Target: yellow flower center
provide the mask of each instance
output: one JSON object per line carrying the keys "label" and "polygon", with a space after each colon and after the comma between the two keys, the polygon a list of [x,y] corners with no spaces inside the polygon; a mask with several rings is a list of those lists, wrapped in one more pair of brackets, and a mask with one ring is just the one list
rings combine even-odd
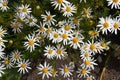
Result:
{"label": "yellow flower center", "polygon": [[40,31],[44,31],[46,29],[42,26],[38,29],[40,29]]}
{"label": "yellow flower center", "polygon": [[51,72],[53,76],[56,75],[57,71],[53,69]]}
{"label": "yellow flower center", "polygon": [[14,56],[15,59],[18,59],[19,57],[18,53],[17,55],[16,53]]}
{"label": "yellow flower center", "polygon": [[116,3],[120,0],[113,0],[114,3]]}
{"label": "yellow flower center", "polygon": [[90,65],[92,63],[88,60],[87,60],[84,62],[86,65]]}
{"label": "yellow flower center", "polygon": [[22,63],[21,66],[22,68],[26,68],[26,64],[24,63]]}
{"label": "yellow flower center", "polygon": [[27,8],[25,6],[22,10],[22,12],[27,12]]}
{"label": "yellow flower center", "polygon": [[16,22],[13,26],[13,27],[17,29],[19,26]]}
{"label": "yellow flower center", "polygon": [[55,33],[54,36],[54,38],[58,38],[59,34],[57,33]]}
{"label": "yellow flower center", "polygon": [[58,3],[61,4],[63,3],[63,0],[57,0]]}
{"label": "yellow flower center", "polygon": [[114,23],[114,27],[116,30],[119,26],[118,23]]}
{"label": "yellow flower center", "polygon": [[86,70],[84,69],[82,69],[81,74],[84,74],[82,75],[86,74]]}
{"label": "yellow flower center", "polygon": [[93,25],[94,21],[93,20],[89,20],[90,25]]}
{"label": "yellow flower center", "polygon": [[48,72],[48,68],[44,68],[42,69],[43,73],[47,73]]}
{"label": "yellow flower center", "polygon": [[94,36],[98,34],[98,32],[96,31],[90,31],[87,33],[91,36]]}
{"label": "yellow flower center", "polygon": [[51,29],[47,29],[46,32],[48,34],[52,33],[51,32]]}
{"label": "yellow flower center", "polygon": [[7,6],[8,3],[7,2],[3,2],[2,4],[3,6]]}
{"label": "yellow flower center", "polygon": [[10,64],[9,63],[9,60],[5,60],[4,63],[6,65]]}
{"label": "yellow flower center", "polygon": [[69,70],[68,68],[64,68],[64,72],[66,73],[70,71]]}
{"label": "yellow flower center", "polygon": [[71,40],[75,43],[78,43],[79,39],[78,41],[78,38],[73,38],[73,40]]}
{"label": "yellow flower center", "polygon": [[90,47],[91,50],[94,50],[96,48],[94,44],[91,44]]}
{"label": "yellow flower center", "polygon": [[68,6],[66,9],[67,12],[70,12],[71,10],[70,6],[69,8]]}
{"label": "yellow flower center", "polygon": [[73,21],[74,24],[77,24],[78,23],[78,19],[74,18]]}
{"label": "yellow flower center", "polygon": [[52,50],[51,49],[47,51],[49,52],[47,53],[52,54]]}
{"label": "yellow flower center", "polygon": [[67,34],[62,34],[62,38],[65,39],[67,39],[68,35],[67,37]]}
{"label": "yellow flower center", "polygon": [[33,22],[33,19],[31,18],[30,17],[29,22]]}
{"label": "yellow flower center", "polygon": [[109,23],[107,22],[106,22],[103,24],[104,28],[108,28],[109,27]]}
{"label": "yellow flower center", "polygon": [[47,16],[46,22],[47,21],[51,20],[51,16]]}
{"label": "yellow flower center", "polygon": [[68,30],[66,31],[70,30],[70,26],[68,25],[66,25],[65,28],[65,30]]}
{"label": "yellow flower center", "polygon": [[85,53],[84,56],[87,57],[90,55],[87,53]]}
{"label": "yellow flower center", "polygon": [[57,52],[57,54],[61,54],[62,52],[63,51],[59,49],[55,52]]}
{"label": "yellow flower center", "polygon": [[87,14],[85,15],[89,14],[89,11],[88,10],[84,10],[84,14]]}
{"label": "yellow flower center", "polygon": [[34,41],[33,40],[29,40],[29,43],[27,43],[31,46],[34,45]]}
{"label": "yellow flower center", "polygon": [[104,42],[102,43],[101,44],[102,47],[106,47],[106,45]]}

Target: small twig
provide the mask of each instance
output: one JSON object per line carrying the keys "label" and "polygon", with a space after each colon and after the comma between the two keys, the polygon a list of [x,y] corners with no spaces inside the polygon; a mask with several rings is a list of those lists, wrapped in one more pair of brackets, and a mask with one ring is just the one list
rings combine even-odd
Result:
{"label": "small twig", "polygon": [[101,74],[100,79],[101,80],[103,79],[103,76],[105,72],[106,68],[107,67],[104,67]]}

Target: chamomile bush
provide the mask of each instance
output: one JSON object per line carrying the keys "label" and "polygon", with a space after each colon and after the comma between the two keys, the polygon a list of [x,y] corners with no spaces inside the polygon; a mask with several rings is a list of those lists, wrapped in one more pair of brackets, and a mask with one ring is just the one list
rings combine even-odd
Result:
{"label": "chamomile bush", "polygon": [[[38,73],[36,75],[40,76],[38,80],[46,80],[50,79],[50,80],[54,79],[65,80],[81,79],[90,80],[95,80],[96,78],[91,72],[95,70],[95,66],[99,66],[98,60],[95,56],[101,55],[105,52],[110,49],[109,45],[111,41],[106,40],[103,35],[113,34],[117,35],[117,34],[120,29],[120,18],[118,9],[120,9],[120,0],[15,0],[17,1],[11,0],[0,0],[0,61],[1,59],[0,66],[0,75],[1,79],[7,77],[5,75],[10,73],[15,70],[18,74],[16,80],[20,80],[18,79],[25,74],[29,74],[36,69]],[[116,11],[114,15],[109,12],[114,9]],[[13,78],[6,78],[6,80],[9,80]],[[34,69],[33,68],[32,64],[35,64]],[[59,64],[60,60],[62,62]]]}

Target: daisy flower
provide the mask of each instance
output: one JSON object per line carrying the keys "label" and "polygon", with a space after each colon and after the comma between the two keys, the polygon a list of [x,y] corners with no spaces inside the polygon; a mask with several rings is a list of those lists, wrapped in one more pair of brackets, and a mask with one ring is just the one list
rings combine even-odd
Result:
{"label": "daisy flower", "polygon": [[[81,3],[83,0],[80,0]],[[86,3],[86,0],[83,1]]]}
{"label": "daisy flower", "polygon": [[51,0],[51,2],[52,6],[56,6],[55,7],[54,9],[58,8],[59,11],[60,9],[62,8],[60,7],[66,4],[68,4],[70,3],[66,0]]}
{"label": "daisy flower", "polygon": [[0,0],[0,9],[4,12],[5,10],[6,12],[8,8],[9,9],[8,5],[8,1],[6,0]]}
{"label": "daisy flower", "polygon": [[83,51],[85,52],[81,52],[80,56],[82,60],[88,60],[91,56],[92,58],[91,52],[87,51]]}
{"label": "daisy flower", "polygon": [[94,30],[90,30],[88,33],[90,37],[90,38],[95,39],[96,39],[100,36],[99,35],[100,30],[99,32],[97,28]]}
{"label": "daisy flower", "polygon": [[35,50],[35,46],[39,46],[39,44],[37,44],[36,40],[37,42],[37,37],[36,39],[35,34],[31,35],[30,34],[27,36],[26,37],[28,41],[24,42],[24,46],[27,47],[25,48],[31,52],[34,50]]}
{"label": "daisy flower", "polygon": [[3,59],[4,58],[4,54],[6,54],[2,51],[4,51],[4,48],[0,47],[0,60],[2,58]]}
{"label": "daisy flower", "polygon": [[71,66],[65,65],[63,66],[62,64],[62,68],[59,68],[61,76],[62,74],[64,78],[69,77],[72,75],[73,69]]}
{"label": "daisy flower", "polygon": [[86,60],[83,60],[83,63],[81,65],[82,68],[86,68],[93,69],[94,71],[94,66],[98,64],[95,63],[96,60],[94,58],[90,58]]}
{"label": "daisy flower", "polygon": [[73,32],[73,29],[75,29],[75,26],[71,23],[69,22],[71,21],[68,21],[64,20],[63,22],[63,26],[62,24],[60,29],[67,32]]}
{"label": "daisy flower", "polygon": [[49,38],[51,41],[52,39],[52,43],[57,43],[61,42],[61,40],[59,30],[55,29],[51,32],[51,34]]}
{"label": "daisy flower", "polygon": [[62,8],[63,16],[69,17],[72,16],[74,15],[72,14],[77,12],[76,6],[75,8],[75,5],[69,4],[66,4],[65,6],[64,4]]}
{"label": "daisy flower", "polygon": [[6,68],[7,69],[11,69],[13,66],[13,62],[12,64],[11,60],[8,59],[8,56],[3,58],[5,59],[2,61]]}
{"label": "daisy flower", "polygon": [[84,77],[85,78],[89,76],[88,74],[90,73],[90,69],[86,68],[81,68],[83,69],[78,69],[77,74],[78,72],[78,77]]}
{"label": "daisy flower", "polygon": [[84,36],[81,34],[85,31],[81,30],[74,30],[73,33],[74,36],[78,36],[79,38],[84,39]]}
{"label": "daisy flower", "polygon": [[71,48],[72,47],[75,49],[80,48],[80,44],[84,43],[83,42],[81,37],[77,36],[72,36],[70,39],[69,43]]}
{"label": "daisy flower", "polygon": [[44,34],[45,35],[46,28],[45,27],[45,23],[43,22],[44,23],[40,22],[40,25],[37,25],[38,29],[35,31],[39,34]]}
{"label": "daisy flower", "polygon": [[23,28],[21,23],[19,22],[13,22],[12,21],[11,26],[13,29],[12,31],[15,33],[20,33],[22,28]]}
{"label": "daisy flower", "polygon": [[99,46],[100,50],[102,49],[107,50],[109,49],[109,46],[108,46],[111,42],[110,41],[106,42],[104,40],[100,40],[99,43],[100,48]]}
{"label": "daisy flower", "polygon": [[10,58],[11,56],[11,60],[13,63],[20,62],[22,60],[21,55],[22,57],[21,53],[21,51],[20,53],[17,49],[16,51],[11,52]]}
{"label": "daisy flower", "polygon": [[14,17],[15,18],[14,21],[17,22],[24,22],[25,20],[25,16],[19,13],[20,14],[15,14]]}
{"label": "daisy flower", "polygon": [[62,59],[66,56],[64,55],[67,55],[66,48],[65,50],[64,46],[57,45],[57,47],[55,49],[55,54],[57,59]]}
{"label": "daisy flower", "polygon": [[7,30],[5,30],[1,27],[3,26],[0,26],[0,37],[4,37],[5,34],[7,34]]}
{"label": "daisy flower", "polygon": [[21,10],[20,11],[20,6],[16,6],[15,8],[15,12],[16,14],[20,14]]}
{"label": "daisy flower", "polygon": [[22,3],[22,6],[19,7],[20,11],[20,15],[21,14],[24,16],[26,16],[30,14],[31,12],[31,8],[28,7],[31,5],[27,4],[23,5]]}
{"label": "daisy flower", "polygon": [[46,35],[40,34],[36,34],[36,38],[37,38],[36,42],[40,43],[39,46],[41,43],[44,44],[41,42],[44,42],[45,36]]}
{"label": "daisy flower", "polygon": [[81,47],[80,50],[81,48],[81,52],[85,52],[89,51],[89,47],[87,43],[85,42],[84,42]]}
{"label": "daisy flower", "polygon": [[76,26],[79,26],[80,24],[81,17],[80,19],[75,17],[70,17],[72,18],[69,18],[70,23],[71,23]]}
{"label": "daisy flower", "polygon": [[6,66],[0,63],[0,76],[1,78],[3,73],[4,74],[3,70],[7,69],[4,67]]}
{"label": "daisy flower", "polygon": [[97,48],[99,44],[98,42],[94,42],[93,38],[91,42],[88,40],[87,46],[89,47],[89,51],[94,54],[98,52],[97,50],[99,50]]}
{"label": "daisy flower", "polygon": [[49,46],[46,46],[44,52],[45,52],[44,56],[45,56],[49,59],[53,59],[54,55],[55,57],[55,51],[53,46],[52,48],[49,44]]}
{"label": "daisy flower", "polygon": [[61,39],[60,39],[63,43],[65,45],[69,44],[68,43],[68,42],[72,36],[73,35],[69,32],[65,32],[67,31],[60,30]]}
{"label": "daisy flower", "polygon": [[89,8],[85,9],[87,8],[82,8],[84,9],[81,14],[82,14],[83,17],[92,18],[91,12],[92,14],[92,10],[89,6]]}
{"label": "daisy flower", "polygon": [[115,33],[117,36],[117,30],[120,30],[120,20],[118,18],[114,18],[113,21],[113,27],[111,27],[111,33]]}
{"label": "daisy flower", "polygon": [[57,73],[57,72],[59,72],[54,69],[51,70],[52,77],[54,77],[58,76]]}
{"label": "daisy flower", "polygon": [[98,27],[100,28],[100,31],[102,31],[102,34],[107,34],[108,30],[110,32],[112,31],[110,30],[113,25],[112,26],[113,22],[113,20],[109,17],[111,16],[104,18],[103,17],[98,19],[100,19],[100,20],[97,26]]}
{"label": "daisy flower", "polygon": [[36,25],[37,21],[37,19],[32,16],[34,15],[27,15],[27,19],[24,21],[26,21],[26,25],[27,24],[31,27]]}
{"label": "daisy flower", "polygon": [[46,28],[45,32],[45,36],[48,38],[50,38],[52,34],[53,30],[53,28],[49,27],[47,28]]}
{"label": "daisy flower", "polygon": [[48,78],[52,76],[51,72],[52,68],[52,66],[51,66],[45,62],[44,61],[44,65],[40,64],[39,65],[37,68],[39,71],[38,75],[39,74],[42,74],[42,79],[44,79],[46,75],[47,79]]}
{"label": "daisy flower", "polygon": [[27,70],[32,68],[30,66],[31,61],[30,63],[29,60],[24,60],[26,59],[22,60],[18,62],[16,67],[20,68],[18,69],[18,73],[19,71],[22,75],[22,73],[24,74],[29,71]]}
{"label": "daisy flower", "polygon": [[116,9],[120,9],[120,0],[107,0],[108,2],[108,6],[112,5],[111,6],[111,9],[115,8]]}
{"label": "daisy flower", "polygon": [[45,11],[46,15],[41,15],[41,17],[42,17],[45,24],[49,26],[51,26],[52,23],[54,25],[56,21],[54,18],[56,15],[51,15],[50,11]]}

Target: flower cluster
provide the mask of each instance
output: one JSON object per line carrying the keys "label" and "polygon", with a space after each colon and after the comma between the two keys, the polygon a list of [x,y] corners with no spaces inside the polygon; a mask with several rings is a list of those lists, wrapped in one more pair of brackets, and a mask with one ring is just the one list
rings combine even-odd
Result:
{"label": "flower cluster", "polygon": [[77,12],[75,11],[77,10],[75,6],[76,5],[74,5],[68,1],[66,0],[51,0],[52,7],[53,6],[55,6],[54,10],[55,9],[59,8],[57,9],[60,10],[62,13],[63,11],[63,16],[69,17],[74,15],[72,14]]}
{"label": "flower cluster", "polygon": [[5,42],[6,42],[8,41],[3,39],[7,33],[7,30],[4,30],[1,25],[0,30],[0,62],[1,60],[0,65],[0,78],[4,72],[3,71],[3,70],[8,69],[10,69],[14,67],[15,69],[15,67],[19,67],[19,71],[18,69],[19,72],[24,74],[26,71],[28,72],[27,68],[28,69],[32,69],[28,66],[30,66],[30,64],[29,60],[25,61],[26,60],[22,60],[21,56],[22,56],[21,52],[20,52],[17,50],[13,52],[11,52],[11,54],[9,56],[5,54],[7,53],[4,53],[4,51],[6,47],[4,43]]}
{"label": "flower cluster", "polygon": [[[108,34],[108,32],[115,33],[116,35],[119,29],[120,31],[120,15],[115,18],[111,18],[111,16],[104,18],[103,17],[99,18],[98,24],[95,28],[88,31],[83,30],[81,26],[81,21],[84,20],[90,20],[95,17],[92,14],[93,11],[90,7],[82,9],[80,16],[74,16],[74,14],[76,14],[78,9],[77,9],[76,5],[75,5],[67,0],[50,0],[49,2],[52,8],[53,6],[55,10],[59,12],[63,18],[59,19],[56,18],[60,15],[58,15],[54,13],[50,10],[46,10],[40,15],[41,19],[40,21],[37,17],[35,19],[35,17],[30,6],[30,4],[22,4],[16,7],[15,11],[14,12],[13,19],[10,24],[13,34],[14,35],[19,35],[22,31],[22,30],[27,29],[29,33],[24,33],[23,31],[24,36],[24,39],[20,41],[22,42],[20,44],[23,48],[24,52],[30,53],[31,54],[35,54],[39,52],[43,53],[38,55],[43,55],[45,59],[44,63],[40,62],[36,68],[39,72],[37,73],[42,76],[42,79],[59,77],[59,75],[63,77],[63,79],[68,80],[73,80],[73,76],[75,72],[77,74],[77,78],[81,79],[85,78],[87,80],[95,80],[95,77],[91,74],[92,70],[94,70],[96,65],[99,65],[96,63],[97,59],[93,57],[96,55],[102,54],[104,51],[109,50],[109,46],[110,42],[106,41],[102,38],[101,37],[99,33],[102,31],[102,34]],[[18,72],[22,73],[20,74],[25,74],[29,69],[33,69],[31,67],[29,59],[24,59],[23,57],[22,50],[20,51],[19,49],[11,51],[11,54],[5,54],[4,52],[6,47],[4,43],[8,41],[4,39],[5,35],[7,35],[7,31],[3,29],[2,25],[0,28],[0,62],[1,60],[0,67],[0,77],[4,73],[3,70],[8,69],[14,68],[18,68]],[[70,64],[62,64],[58,67],[56,69],[56,65],[51,64],[53,60],[54,61],[61,60],[66,60],[71,57],[71,53],[78,53],[78,58],[79,58],[81,63],[76,63],[79,65],[77,66],[76,66],[74,61],[69,63]],[[5,11],[9,9],[7,0],[0,0],[0,10]],[[119,8],[120,1],[118,0],[106,0],[110,2],[109,3],[108,6],[112,4],[112,7]],[[85,35],[87,31],[89,39],[87,39]],[[86,4],[86,0],[80,0],[80,2],[84,1]],[[51,61],[51,63],[48,63],[47,60]],[[41,7],[37,6],[37,10]]]}
{"label": "flower cluster", "polygon": [[102,31],[102,34],[108,34],[108,32],[115,33],[117,36],[117,31],[120,30],[120,19],[118,15],[117,17],[112,19],[109,15],[109,17],[103,18],[104,17],[99,18],[100,20],[97,26],[98,28],[99,26],[99,31]]}
{"label": "flower cluster", "polygon": [[18,66],[18,72],[22,73],[20,74],[24,74],[29,71],[27,70],[30,69],[31,69],[29,60],[22,59],[22,55],[21,52],[20,52],[17,50],[16,50],[12,52],[11,53],[11,54],[6,56],[6,55],[3,51],[3,49],[1,49],[2,51],[0,53],[1,60],[0,67],[0,78],[4,72],[2,70],[14,68],[17,68]]}
{"label": "flower cluster", "polygon": [[6,68],[4,64],[3,63],[3,59],[5,59],[5,55],[4,51],[5,47],[6,47],[4,43],[8,41],[6,40],[4,40],[4,38],[7,33],[8,32],[1,27],[3,26],[0,26],[0,61],[1,59],[0,68],[0,76],[1,78],[2,74],[4,74],[3,70],[7,69]]}

